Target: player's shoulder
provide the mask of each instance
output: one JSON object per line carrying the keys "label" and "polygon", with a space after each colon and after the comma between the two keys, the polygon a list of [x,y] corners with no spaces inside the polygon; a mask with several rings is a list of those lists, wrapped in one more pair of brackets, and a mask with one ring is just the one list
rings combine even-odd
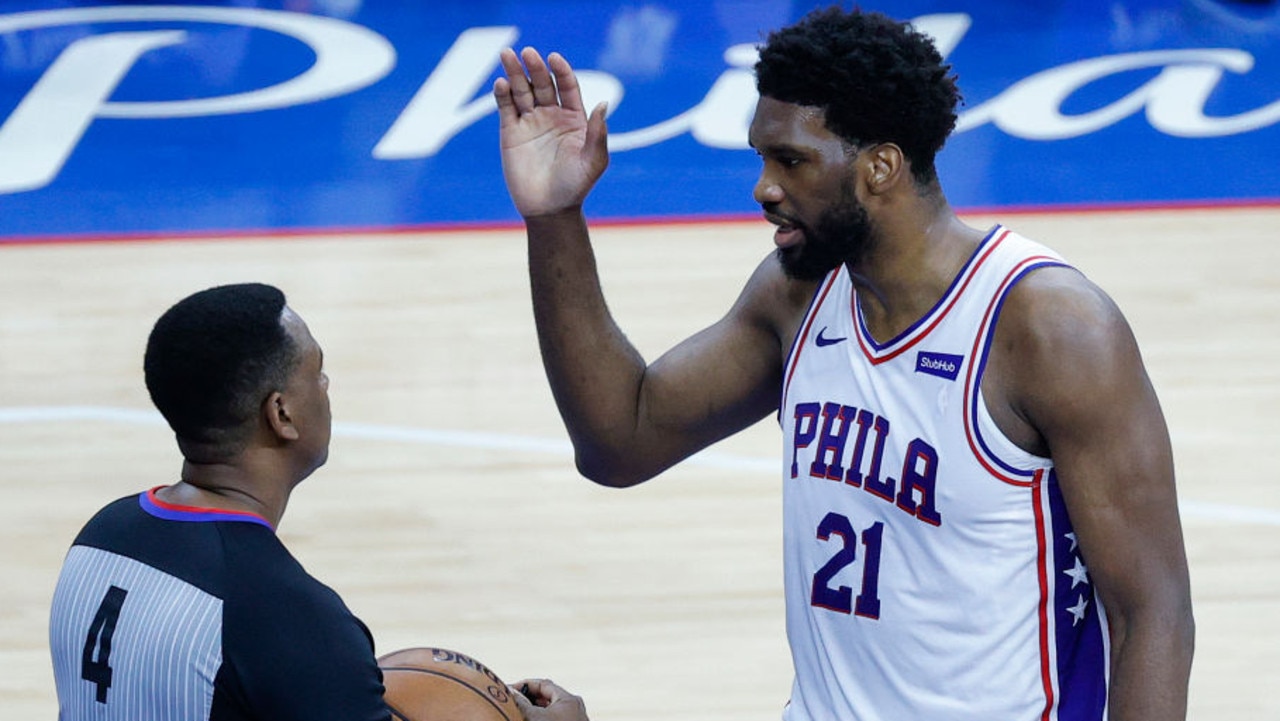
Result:
{"label": "player's shoulder", "polygon": [[1077,269],[1067,265],[1046,265],[1030,272],[1011,288],[1002,311],[1002,321],[1006,314],[1016,315],[1034,327],[1049,332],[1056,330],[1078,334],[1091,328],[1124,322],[1123,313],[1108,293]]}
{"label": "player's shoulder", "polygon": [[796,280],[788,275],[776,253],[771,253],[760,261],[748,280],[739,300],[739,305],[762,321],[776,328],[786,328],[798,323],[808,307],[821,281]]}
{"label": "player's shoulder", "polygon": [[1038,368],[1071,366],[1083,372],[1126,357],[1136,356],[1136,343],[1130,326],[1121,309],[1108,293],[1077,270],[1068,266],[1049,265],[1030,272],[1011,289],[1002,305],[997,325],[997,340],[1026,366]]}

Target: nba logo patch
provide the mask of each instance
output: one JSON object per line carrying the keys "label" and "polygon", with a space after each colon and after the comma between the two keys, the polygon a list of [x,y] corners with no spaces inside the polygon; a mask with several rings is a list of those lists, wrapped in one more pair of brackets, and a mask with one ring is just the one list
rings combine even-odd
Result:
{"label": "nba logo patch", "polygon": [[917,354],[916,372],[933,375],[953,382],[957,378],[964,359],[964,355],[957,355],[922,351]]}

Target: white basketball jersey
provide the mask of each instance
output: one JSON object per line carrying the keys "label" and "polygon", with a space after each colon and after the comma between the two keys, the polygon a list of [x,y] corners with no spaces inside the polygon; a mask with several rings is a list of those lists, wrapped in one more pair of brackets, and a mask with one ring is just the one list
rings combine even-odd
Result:
{"label": "white basketball jersey", "polygon": [[988,414],[980,390],[985,363],[1002,304],[1013,284],[1035,268],[1067,265],[1056,253],[1000,227],[993,229],[932,311],[896,338],[880,344],[866,330],[848,272],[843,266],[831,272],[816,292],[788,357],[779,419],[784,435],[784,539],[787,627],[796,673],[786,721],[850,721],[919,719],[1029,721],[1105,719],[1109,658],[1106,622],[1075,540],[1050,462],[1021,450],[1002,434]]}

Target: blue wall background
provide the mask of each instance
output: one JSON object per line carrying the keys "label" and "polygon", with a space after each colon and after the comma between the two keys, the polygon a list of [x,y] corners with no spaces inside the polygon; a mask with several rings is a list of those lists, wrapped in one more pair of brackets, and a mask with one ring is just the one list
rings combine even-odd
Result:
{"label": "blue wall background", "polygon": [[[593,219],[752,216],[759,212],[749,195],[759,164],[739,130],[750,119],[749,49],[771,29],[797,19],[818,4],[769,0],[686,2],[291,0],[283,2],[159,3],[4,2],[0,13],[0,239],[380,229],[511,223],[517,220],[503,186],[497,151],[497,124],[488,95],[502,44],[559,50],[590,77],[595,98],[612,96],[613,163],[587,205]],[[1221,0],[1115,0],[1111,2],[886,0],[870,6],[902,19],[916,19],[944,45],[966,98],[960,127],[938,160],[943,184],[953,204],[965,210],[1234,203],[1276,203],[1280,197],[1280,12],[1276,3]],[[283,89],[286,95],[259,106],[243,99]]]}

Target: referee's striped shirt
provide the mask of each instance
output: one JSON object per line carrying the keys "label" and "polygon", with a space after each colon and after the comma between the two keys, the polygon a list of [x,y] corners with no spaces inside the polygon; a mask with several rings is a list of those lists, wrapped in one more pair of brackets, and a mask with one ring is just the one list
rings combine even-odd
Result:
{"label": "referee's striped shirt", "polygon": [[84,527],[67,554],[51,605],[50,640],[61,721],[189,721],[350,719],[354,721],[389,720],[371,636],[336,593],[306,573],[277,538],[269,523],[256,515],[170,505],[158,500],[153,491],[120,499],[103,509]]}

